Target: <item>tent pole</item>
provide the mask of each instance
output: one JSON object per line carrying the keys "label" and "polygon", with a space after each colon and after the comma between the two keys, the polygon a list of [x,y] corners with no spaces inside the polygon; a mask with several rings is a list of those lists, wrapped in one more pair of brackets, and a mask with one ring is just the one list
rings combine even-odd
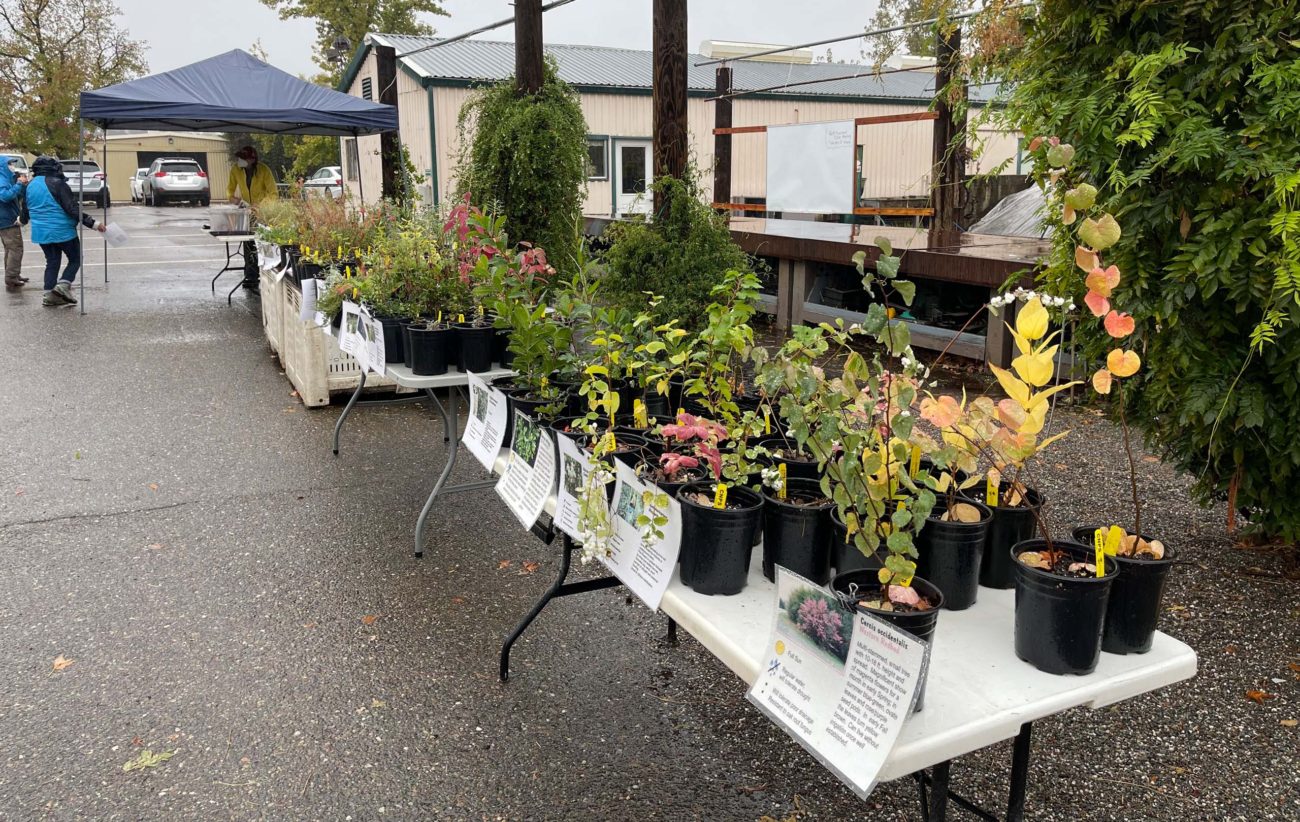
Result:
{"label": "tent pole", "polygon": [[361,160],[361,148],[359,142],[359,133],[354,130],[354,143],[357,148],[357,167],[358,193],[359,207],[363,217],[365,204],[364,202],[363,167]]}
{"label": "tent pole", "polygon": [[[78,253],[84,261],[82,250],[82,243],[84,235],[82,223],[82,207],[84,192],[79,190],[77,203],[78,213],[77,217]],[[78,163],[83,162],[85,158],[85,137],[84,120],[79,117],[79,140]],[[83,269],[81,273],[79,288],[80,292],[80,314],[84,316],[86,312],[85,305],[85,285],[86,273]],[[80,188],[84,189],[84,171]]]}
{"label": "tent pole", "polygon": [[[103,171],[104,175],[103,220],[105,226],[107,226],[110,193],[109,184],[109,164],[107,134],[106,126],[103,133]],[[103,269],[104,283],[108,285],[108,245],[105,232],[103,236]]]}

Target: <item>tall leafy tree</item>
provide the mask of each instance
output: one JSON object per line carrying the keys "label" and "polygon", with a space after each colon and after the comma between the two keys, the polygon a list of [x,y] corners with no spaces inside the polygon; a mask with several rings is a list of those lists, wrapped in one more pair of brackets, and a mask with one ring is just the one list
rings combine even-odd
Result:
{"label": "tall leafy tree", "polygon": [[[1135,410],[1150,442],[1196,478],[1195,491],[1204,500],[1225,498],[1264,531],[1293,541],[1300,538],[1300,512],[1292,491],[1300,475],[1300,252],[1300,43],[1295,0],[1176,0],[1160,3],[1124,0],[1103,4],[1042,0],[1023,20],[1022,39],[1011,41],[992,69],[1012,90],[1005,112],[1025,135],[1055,135],[1077,149],[1075,164],[1093,180],[1122,226],[1122,237],[1110,256],[1125,273],[1122,302],[1133,311],[1144,368]],[[1076,271],[1047,272],[1057,287],[1082,298],[1083,284]],[[1095,358],[1109,342],[1103,335],[1084,338]]]}
{"label": "tall leafy tree", "polygon": [[114,16],[120,11],[110,0],[0,0],[0,143],[21,150],[65,156],[74,155],[78,145],[78,122],[76,118],[80,92],[136,78],[147,70],[143,41],[131,40],[127,31],[117,26]]}
{"label": "tall leafy tree", "polygon": [[[972,0],[880,0],[870,26],[872,30],[888,28],[899,25],[932,19],[940,19],[968,10]],[[870,43],[878,60],[898,51],[915,56],[934,56],[936,44],[935,29],[931,26],[916,26],[903,31],[877,37]]]}
{"label": "tall leafy tree", "polygon": [[310,19],[316,21],[317,39],[314,60],[332,80],[337,80],[342,69],[326,57],[325,52],[340,33],[357,47],[368,32],[416,35],[431,35],[434,29],[418,17],[422,14],[444,16],[448,14],[437,0],[260,0],[264,5],[278,12],[282,19]]}

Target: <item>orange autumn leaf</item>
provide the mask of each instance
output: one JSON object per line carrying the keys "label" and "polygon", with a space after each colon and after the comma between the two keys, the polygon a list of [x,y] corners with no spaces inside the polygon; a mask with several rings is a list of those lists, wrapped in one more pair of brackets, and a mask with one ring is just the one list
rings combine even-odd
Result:
{"label": "orange autumn leaf", "polygon": [[1141,365],[1140,357],[1136,352],[1129,350],[1114,349],[1107,355],[1107,367],[1113,376],[1123,378],[1131,376],[1137,372]]}
{"label": "orange autumn leaf", "polygon": [[1250,700],[1262,705],[1267,700],[1276,699],[1276,695],[1267,693],[1261,690],[1256,689],[1246,690],[1245,696]]}
{"label": "orange autumn leaf", "polygon": [[503,559],[498,562],[497,569],[502,570],[509,568],[513,564],[511,560]]}
{"label": "orange autumn leaf", "polygon": [[1083,246],[1077,246],[1075,252],[1075,261],[1077,266],[1085,272],[1089,272],[1100,267],[1100,259],[1096,252]]}
{"label": "orange autumn leaf", "polygon": [[1093,291],[1089,291],[1084,300],[1086,305],[1095,317],[1104,317],[1110,310],[1110,305],[1109,300],[1105,297]]}
{"label": "orange autumn leaf", "polygon": [[1110,336],[1117,339],[1129,336],[1135,329],[1135,321],[1131,315],[1112,310],[1106,316],[1104,322],[1105,329]]}
{"label": "orange autumn leaf", "polygon": [[952,426],[961,418],[962,412],[959,402],[953,396],[943,395],[937,398],[925,397],[921,403],[920,410],[922,418],[938,428],[943,429]]}
{"label": "orange autumn leaf", "polygon": [[62,671],[74,664],[76,660],[67,658],[66,658],[61,654],[52,662],[52,669],[56,672]]}
{"label": "orange autumn leaf", "polygon": [[1092,377],[1092,384],[1095,391],[1100,394],[1109,394],[1111,390],[1112,380],[1112,375],[1108,370],[1103,368],[1098,370]]}
{"label": "orange autumn leaf", "polygon": [[1110,297],[1113,289],[1119,284],[1121,277],[1119,270],[1114,264],[1105,269],[1098,267],[1093,269],[1086,277],[1085,284],[1089,291],[1097,292],[1102,297]]}
{"label": "orange autumn leaf", "polygon": [[522,574],[530,574],[535,572],[540,567],[540,563],[535,561],[525,561],[522,565]]}
{"label": "orange autumn leaf", "polygon": [[369,626],[374,624],[377,620],[379,618],[378,615],[366,615],[361,618],[362,624]]}

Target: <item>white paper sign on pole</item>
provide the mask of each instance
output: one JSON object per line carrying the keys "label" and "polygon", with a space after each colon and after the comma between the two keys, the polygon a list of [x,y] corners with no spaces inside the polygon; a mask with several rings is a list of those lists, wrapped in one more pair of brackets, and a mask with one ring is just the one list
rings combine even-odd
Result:
{"label": "white paper sign on pole", "polygon": [[340,349],[344,352],[355,357],[359,344],[358,326],[360,307],[355,303],[345,300],[342,304],[341,314],[342,318],[340,329],[339,342]]}
{"label": "white paper sign on pole", "polygon": [[508,408],[507,399],[503,393],[487,384],[485,380],[473,373],[468,373],[467,378],[470,401],[469,417],[461,440],[485,469],[492,471],[502,447],[507,419]]}
{"label": "white paper sign on pole", "polygon": [[571,437],[556,435],[560,468],[560,476],[557,488],[557,499],[554,520],[556,527],[576,541],[581,541],[578,531],[579,511],[579,499],[588,474],[592,469],[592,458]]}
{"label": "white paper sign on pole", "polygon": [[762,671],[746,697],[864,799],[870,793],[908,715],[928,663],[929,645],[875,618],[845,609],[831,592],[778,566],[776,613]]}
{"label": "white paper sign on pole", "polygon": [[283,266],[274,266],[270,269],[274,276],[276,283],[281,282],[288,274],[292,270],[292,265],[286,262]]}
{"label": "white paper sign on pole", "polygon": [[303,322],[311,322],[315,316],[319,289],[323,281],[315,279],[306,279],[301,282],[301,295],[302,299],[299,318]]}
{"label": "white paper sign on pole", "polygon": [[525,528],[532,528],[544,509],[546,501],[555,490],[556,478],[556,450],[551,431],[545,428],[536,420],[516,411],[514,419],[511,452],[504,472],[496,487],[497,492]]}
{"label": "white paper sign on pole", "polygon": [[851,214],[854,206],[854,184],[856,128],[853,120],[774,126],[769,126],[766,131],[766,206],[768,210],[820,214]]}
{"label": "white paper sign on pole", "polygon": [[[681,510],[678,502],[670,498],[665,499],[666,504],[661,507],[651,502],[647,505],[647,495],[657,496],[663,493],[655,484],[643,482],[624,462],[615,460],[616,478],[612,510],[614,529],[609,556],[601,557],[604,564],[640,599],[650,608],[657,611],[663,595],[674,573],[681,544]],[[665,516],[668,522],[661,527],[662,539],[646,542],[642,537],[635,520],[644,513],[652,517]]]}

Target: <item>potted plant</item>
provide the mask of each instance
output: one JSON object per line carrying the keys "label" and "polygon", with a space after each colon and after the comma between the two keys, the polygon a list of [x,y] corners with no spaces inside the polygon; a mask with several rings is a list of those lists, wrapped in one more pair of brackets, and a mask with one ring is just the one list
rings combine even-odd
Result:
{"label": "potted plant", "polygon": [[1133,316],[1114,307],[1115,292],[1123,279],[1117,265],[1104,266],[1101,254],[1113,246],[1122,234],[1118,221],[1097,205],[1098,190],[1073,171],[1073,152],[1062,150],[1060,140],[1038,139],[1032,149],[1041,153],[1051,179],[1049,212],[1060,241],[1056,245],[1047,277],[1077,293],[1080,269],[1083,273],[1084,304],[1101,325],[1112,346],[1103,366],[1092,375],[1091,384],[1097,394],[1110,397],[1121,428],[1127,464],[1132,517],[1129,527],[1088,525],[1073,528],[1074,539],[1086,545],[1101,545],[1104,553],[1115,558],[1121,572],[1112,585],[1103,632],[1102,651],[1119,654],[1146,653],[1152,646],[1165,585],[1176,556],[1164,541],[1146,533],[1142,521],[1142,502],[1138,488],[1138,466],[1132,447],[1126,413],[1125,381],[1139,372],[1142,362],[1134,346],[1125,343],[1137,329]]}

